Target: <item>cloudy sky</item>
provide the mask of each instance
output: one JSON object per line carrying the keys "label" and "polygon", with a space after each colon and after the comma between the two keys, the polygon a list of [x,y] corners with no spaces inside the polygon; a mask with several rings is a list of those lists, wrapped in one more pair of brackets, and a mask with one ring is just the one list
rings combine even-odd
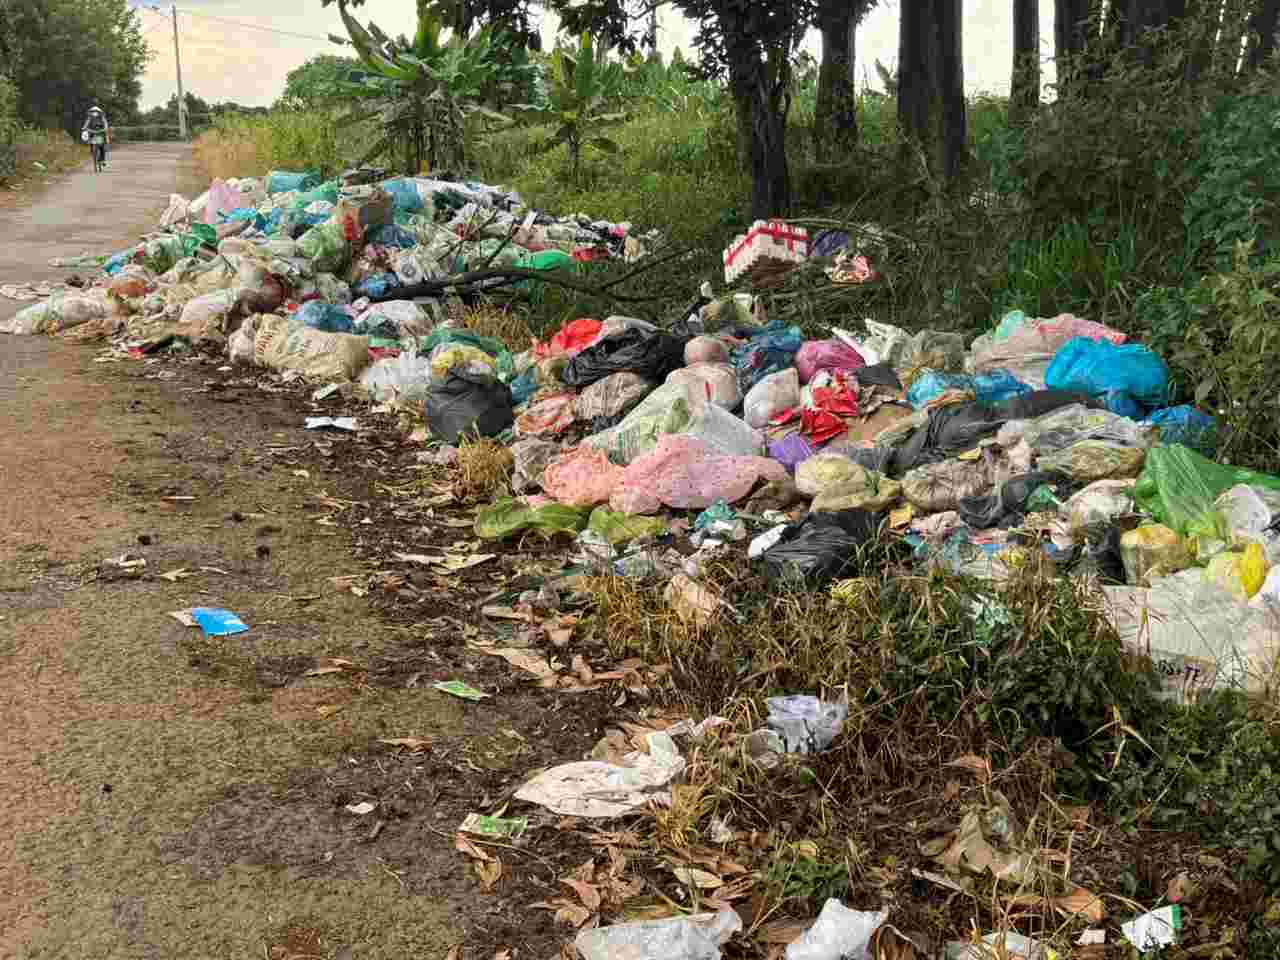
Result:
{"label": "cloudy sky", "polygon": [[[183,79],[186,89],[209,101],[233,100],[247,105],[270,105],[281,93],[287,73],[315,54],[338,51],[325,38],[328,33],[344,33],[335,7],[323,8],[319,0],[188,0],[178,4]],[[1009,0],[966,0],[964,29],[965,77],[969,92],[1007,92],[1012,53]],[[170,5],[164,5],[155,13],[153,0],[129,0],[141,13],[146,37],[156,54],[143,81],[142,108],[165,102],[176,90]],[[874,61],[878,58],[892,69],[896,59],[899,0],[882,0],[859,28],[857,53],[862,80],[876,86]],[[358,13],[362,21],[373,20],[390,34],[413,32],[414,0],[368,0]],[[664,9],[660,21],[660,45],[666,55],[677,45],[689,52],[692,29],[678,14]],[[1052,52],[1052,0],[1041,0],[1041,55],[1047,58]],[[554,37],[555,20],[549,16],[542,26],[548,42]],[[810,47],[817,53],[816,38],[810,38]]]}

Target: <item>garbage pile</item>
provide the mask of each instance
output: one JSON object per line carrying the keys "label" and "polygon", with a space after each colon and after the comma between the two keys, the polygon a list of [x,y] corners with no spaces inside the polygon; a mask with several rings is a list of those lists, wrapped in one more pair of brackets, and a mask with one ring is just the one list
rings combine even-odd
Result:
{"label": "garbage pile", "polygon": [[[910,544],[921,562],[996,581],[1031,559],[1063,571],[1092,570],[1104,583],[1111,618],[1125,642],[1155,659],[1174,698],[1215,686],[1260,687],[1268,680],[1269,651],[1280,636],[1280,479],[1214,463],[1221,430],[1214,418],[1188,405],[1170,405],[1169,368],[1152,350],[1113,328],[1068,314],[1038,319],[1015,310],[970,344],[953,332],[905,330],[873,320],[811,340],[798,327],[768,320],[765,299],[745,292],[715,297],[706,284],[693,311],[665,327],[632,317],[577,318],[521,353],[463,326],[457,296],[420,296],[421,284],[497,264],[539,270],[605,258],[637,260],[646,249],[625,224],[545,216],[498,187],[352,171],[330,184],[300,173],[217,183],[193,204],[174,196],[160,234],[102,262],[104,279],[89,289],[59,292],[19,313],[7,332],[109,338],[136,356],[175,341],[218,346],[233,360],[324,383],[352,381],[374,402],[413,409],[444,445],[487,436],[509,445],[515,465],[510,494],[480,510],[475,534],[495,541],[528,531],[573,536],[582,555],[625,576],[665,579],[668,599],[681,616],[697,624],[733,614],[699,579],[710,556],[741,540],[770,577],[818,583],[840,577],[859,547],[887,531]],[[724,255],[726,275],[774,278],[821,249],[832,283],[872,282],[876,271],[853,239],[829,232],[814,238],[773,222],[757,224]],[[670,513],[693,512],[692,558],[670,549]]]}

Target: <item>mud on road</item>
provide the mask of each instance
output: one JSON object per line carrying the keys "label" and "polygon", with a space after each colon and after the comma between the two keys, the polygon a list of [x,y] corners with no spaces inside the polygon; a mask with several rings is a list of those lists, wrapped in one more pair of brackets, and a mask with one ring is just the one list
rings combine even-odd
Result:
{"label": "mud on road", "polygon": [[[501,852],[503,877],[486,893],[453,839],[467,812],[493,812],[532,770],[589,752],[610,707],[602,692],[560,698],[512,676],[504,662],[469,649],[467,640],[493,628],[476,611],[487,593],[518,582],[529,559],[514,551],[483,567],[448,577],[385,564],[392,551],[435,551],[470,534],[427,510],[406,509],[388,500],[387,487],[415,481],[415,458],[391,423],[357,435],[302,430],[308,413],[369,413],[336,397],[316,405],[303,387],[276,389],[208,358],[146,363],[98,363],[95,349],[38,338],[0,338],[0,726],[0,956],[127,958],[443,957],[454,943],[485,959],[505,945],[522,957],[552,957],[568,932],[528,903],[556,895],[557,878],[592,855],[586,839],[535,813],[525,840]],[[120,149],[111,168],[118,189],[96,208],[91,172],[57,186],[30,209],[0,216],[7,240],[0,270],[7,280],[52,278],[48,257],[123,246],[156,217],[171,190],[195,193],[190,157],[179,147]],[[231,608],[252,627],[246,634],[209,641],[168,614],[193,605]],[[434,681],[459,678],[495,694],[483,703],[465,703],[432,689]],[[77,211],[97,224],[69,237],[56,232]],[[416,751],[379,742],[401,737],[422,740]],[[127,555],[147,564],[123,568],[105,561]],[[345,810],[366,800],[376,806],[367,816]]]}

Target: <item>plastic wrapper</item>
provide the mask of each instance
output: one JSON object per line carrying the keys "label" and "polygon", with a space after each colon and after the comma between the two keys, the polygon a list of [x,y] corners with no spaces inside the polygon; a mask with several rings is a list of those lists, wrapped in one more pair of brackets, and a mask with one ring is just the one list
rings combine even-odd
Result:
{"label": "plastic wrapper", "polygon": [[1149,451],[1143,470],[1134,489],[1136,505],[1155,519],[1183,535],[1214,536],[1225,539],[1222,520],[1214,505],[1219,496],[1240,483],[1272,490],[1280,490],[1280,478],[1240,468],[1217,464],[1184,446],[1160,444]]}
{"label": "plastic wrapper", "polygon": [[329,381],[354,380],[369,363],[367,338],[350,335],[324,333],[291,323],[285,318],[263,315],[259,320],[254,343],[254,365],[281,371],[296,370],[308,378]]}
{"label": "plastic wrapper", "polygon": [[871,960],[869,949],[871,939],[888,918],[888,911],[873,912],[856,910],[845,907],[837,898],[827,900],[816,922],[797,939],[787,946],[784,960]]}
{"label": "plastic wrapper", "polygon": [[1142,448],[1122,445],[1102,440],[1083,440],[1057,452],[1040,456],[1038,462],[1041,469],[1061,473],[1080,483],[1091,483],[1098,480],[1136,477],[1142,469],[1146,453]]}
{"label": "plastic wrapper", "polygon": [[740,388],[747,395],[759,381],[769,375],[793,367],[795,355],[803,343],[803,337],[799,328],[778,323],[769,325],[751,337],[747,343],[735,349],[732,354],[733,363],[738,375]]}
{"label": "plastic wrapper", "polygon": [[373,304],[353,322],[353,332],[360,334],[388,339],[397,340],[404,336],[418,337],[429,333],[433,325],[425,310],[416,302],[399,300]]}
{"label": "plastic wrapper", "polygon": [[866,470],[843,454],[822,452],[806,459],[797,466],[795,473],[795,486],[800,493],[810,496],[818,495],[828,487],[852,483],[865,487],[869,485],[870,479]]}
{"label": "plastic wrapper", "polygon": [[631,515],[612,510],[604,505],[593,510],[589,520],[588,528],[609,543],[615,546],[633,541],[660,537],[669,532],[668,522],[663,518]]}
{"label": "plastic wrapper", "polygon": [[512,481],[512,491],[518,495],[534,488],[540,488],[546,466],[562,452],[559,443],[533,438],[515,441],[511,446],[514,465]]}
{"label": "plastic wrapper", "polygon": [[454,445],[463,437],[475,436],[488,437],[496,436],[512,426],[514,420],[509,388],[493,377],[465,373],[455,369],[449,372],[443,383],[433,382],[427,389],[424,402],[424,413],[428,426],[434,435]]}
{"label": "plastic wrapper", "polygon": [[1206,582],[1214,583],[1241,602],[1246,602],[1259,592],[1265,581],[1269,568],[1261,544],[1254,542],[1247,545],[1243,551],[1222,553],[1212,558],[1203,571]]}
{"label": "plastic wrapper", "polygon": [[801,383],[807,384],[822,370],[838,370],[851,373],[865,366],[864,358],[852,347],[838,339],[805,342],[796,354],[795,363]]}
{"label": "plastic wrapper", "polygon": [[559,356],[571,357],[592,345],[600,335],[603,325],[600,321],[587,318],[578,318],[567,323],[545,344],[535,341],[533,349],[534,355],[538,357]]}
{"label": "plastic wrapper", "polygon": [[697,363],[726,363],[730,361],[730,351],[728,345],[720,338],[705,335],[694,337],[685,346],[684,358],[687,367]]}
{"label": "plastic wrapper", "polygon": [[1162,576],[1182,570],[1191,565],[1192,559],[1188,546],[1176,532],[1163,525],[1153,524],[1142,526],[1122,534],[1119,540],[1119,549],[1126,582],[1137,585],[1145,585],[1153,571]]}
{"label": "plastic wrapper", "polygon": [[726,909],[716,914],[702,914],[617,924],[585,931],[579,934],[573,943],[583,960],[721,960],[721,946],[742,929],[741,919],[735,911]]}
{"label": "plastic wrapper", "polygon": [[548,496],[563,504],[575,506],[592,506],[609,502],[611,496],[623,481],[624,470],[610,462],[603,452],[583,444],[555,458],[543,471],[542,486]]}
{"label": "plastic wrapper", "polygon": [[782,737],[786,753],[806,755],[819,753],[829,747],[842,730],[848,715],[848,705],[845,701],[829,702],[810,695],[792,695],[768,698],[765,703],[768,709],[767,725]]}
{"label": "plastic wrapper", "polygon": [[750,390],[743,401],[744,420],[752,427],[765,428],[771,420],[785,411],[799,406],[801,402],[799,374],[793,366],[783,370],[761,377]]}
{"label": "plastic wrapper", "polygon": [[699,363],[673,371],[667,378],[666,383],[683,383],[695,398],[700,396],[707,401],[728,410],[736,409],[742,400],[734,369],[728,363]]}
{"label": "plastic wrapper", "polygon": [[414,350],[406,350],[397,356],[377,361],[369,366],[360,377],[360,385],[374,402],[412,403],[424,400],[431,378],[430,358],[420,356]]}
{"label": "plastic wrapper", "polygon": [[353,321],[350,313],[336,305],[316,300],[304,303],[294,316],[294,320],[310,328],[324,332],[339,333],[353,333]]}
{"label": "plastic wrapper", "polygon": [[1215,456],[1220,438],[1219,425],[1214,418],[1190,406],[1183,405],[1159,410],[1151,414],[1144,422],[1157,430],[1160,442],[1168,444],[1181,444],[1209,457]]}
{"label": "plastic wrapper", "polygon": [[994,484],[989,471],[982,461],[967,462],[955,459],[951,459],[918,467],[906,473],[902,480],[904,497],[914,506],[925,513],[937,513],[958,509],[962,500],[987,494]]}
{"label": "plastic wrapper", "polygon": [[967,392],[971,399],[975,390],[972,378],[962,374],[946,374],[926,368],[917,376],[907,393],[907,399],[914,409],[919,410],[924,408],[948,391],[958,391]]}
{"label": "plastic wrapper", "polygon": [[1094,482],[1068,499],[1062,510],[1072,527],[1083,527],[1099,523],[1107,523],[1117,517],[1132,513],[1134,508],[1133,489],[1135,482],[1131,479],[1117,480],[1102,480]]}
{"label": "plastic wrapper", "polygon": [[1148,348],[1139,344],[1113,344],[1105,339],[1096,341],[1083,337],[1077,337],[1064,344],[1054,356],[1045,374],[1046,388],[1080,392],[1099,397],[1115,390],[1126,393],[1149,409],[1162,406],[1168,399],[1169,373],[1164,361]]}
{"label": "plastic wrapper", "polygon": [[1058,452],[1084,440],[1097,440],[1144,449],[1150,446],[1155,438],[1153,429],[1105,410],[1089,408],[1080,404],[1071,404],[1031,420],[1011,420],[1000,427],[996,440],[1003,446],[1011,446],[1023,439],[1037,455]]}
{"label": "plastic wrapper", "polygon": [[820,583],[841,576],[855,566],[859,550],[878,537],[882,515],[864,510],[852,510],[838,513],[807,514],[798,522],[788,525],[777,541],[762,554],[761,560],[770,579],[787,581],[798,580]]}
{"label": "plastic wrapper", "polygon": [[589,513],[586,509],[572,507],[557,503],[545,504],[535,507],[520,498],[505,498],[479,510],[474,525],[474,534],[483,539],[501,539],[527,531],[534,531],[547,536],[562,534],[573,536],[585,528],[588,522]]}
{"label": "plastic wrapper", "polygon": [[581,391],[578,395],[575,411],[579,419],[589,421],[602,417],[615,417],[625,414],[653,390],[654,384],[638,374],[622,371],[597,381]]}
{"label": "plastic wrapper", "polygon": [[644,514],[656,512],[663,505],[680,509],[702,509],[720,501],[732,503],[745,498],[759,482],[786,479],[786,470],[775,462],[764,457],[726,455],[716,451],[703,441],[686,436],[667,435],[659,438],[653,452],[636,459],[627,467],[609,502],[612,508],[625,514]]}
{"label": "plastic wrapper", "polygon": [[976,400],[981,403],[997,403],[1032,391],[1032,387],[1016,378],[1008,370],[996,369],[973,376],[972,386]]}
{"label": "plastic wrapper", "polygon": [[576,398],[573,394],[563,394],[538,401],[516,419],[514,424],[515,434],[520,437],[556,435],[561,433],[574,423]]}
{"label": "plastic wrapper", "polygon": [[684,340],[660,331],[650,333],[636,329],[628,329],[605,338],[574,356],[567,365],[562,378],[566,384],[580,388],[586,387],[614,373],[631,372],[653,381],[662,381],[673,371],[682,366],[684,361]]}

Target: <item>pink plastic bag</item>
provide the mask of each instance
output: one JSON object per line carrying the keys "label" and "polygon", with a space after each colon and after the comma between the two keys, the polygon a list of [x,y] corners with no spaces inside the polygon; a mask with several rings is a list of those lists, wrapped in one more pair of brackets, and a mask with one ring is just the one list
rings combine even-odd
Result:
{"label": "pink plastic bag", "polygon": [[853,348],[839,340],[806,341],[800,348],[794,361],[802,384],[808,384],[821,370],[832,370],[855,371],[865,366],[864,358]]}
{"label": "pink plastic bag", "polygon": [[1127,335],[1097,322],[1080,318],[1065,312],[1053,318],[1041,320],[1040,328],[1047,334],[1061,339],[1063,344],[1069,340],[1078,337],[1085,337],[1095,341],[1106,340],[1117,346],[1127,341]]}
{"label": "pink plastic bag", "polygon": [[230,213],[246,203],[239,192],[233,189],[222,180],[218,179],[213,181],[210,187],[203,215],[203,222],[210,225],[217,225],[219,213]]}
{"label": "pink plastic bag", "polygon": [[561,433],[574,422],[577,398],[572,394],[561,394],[540,401],[529,407],[527,411],[516,419],[514,425],[515,434],[520,437],[554,435]]}
{"label": "pink plastic bag", "polygon": [[586,445],[582,445],[554,459],[545,469],[542,480],[543,491],[558,502],[572,506],[588,506],[607,502],[622,482],[625,470],[610,463],[603,452]]}
{"label": "pink plastic bag", "polygon": [[761,479],[767,482],[788,480],[787,472],[782,465],[768,458],[725,456],[716,453],[700,440],[678,435],[661,436],[653,452],[638,458],[627,467],[621,482],[610,499],[610,506],[615,510],[632,515],[652,513],[664,505],[680,509],[703,509],[720,500],[732,503],[745,498]]}
{"label": "pink plastic bag", "polygon": [[684,356],[686,365],[691,366],[700,363],[719,363],[728,362],[730,355],[729,347],[724,341],[716,337],[703,335],[693,338],[686,344]]}
{"label": "pink plastic bag", "polygon": [[674,371],[667,376],[666,384],[683,383],[689,392],[691,406],[696,407],[702,402],[708,401],[727,410],[735,410],[742,398],[735,370],[730,364],[705,362],[695,364]]}

